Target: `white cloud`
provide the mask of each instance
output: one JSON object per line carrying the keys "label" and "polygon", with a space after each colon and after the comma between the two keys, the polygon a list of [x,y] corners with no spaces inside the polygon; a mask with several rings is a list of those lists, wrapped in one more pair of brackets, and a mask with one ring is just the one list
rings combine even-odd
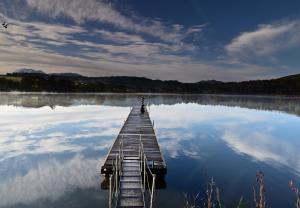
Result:
{"label": "white cloud", "polygon": [[129,18],[122,14],[113,7],[113,5],[102,0],[99,1],[95,0],[88,0],[90,1],[82,0],[27,0],[28,5],[42,14],[47,15],[54,18],[62,16],[68,17],[72,19],[78,23],[83,23],[87,20],[97,21],[111,24],[119,28],[148,34],[153,36],[158,37],[167,42],[174,41],[181,41],[185,37],[183,32],[182,34],[178,27],[175,31],[172,27],[167,27],[163,25],[160,21],[154,20],[149,20],[146,18],[142,18],[142,20],[133,17]]}
{"label": "white cloud", "polygon": [[24,175],[19,174],[0,182],[0,206],[6,207],[17,204],[29,204],[41,199],[45,199],[56,200],[62,196],[77,189],[77,188],[84,189],[90,188],[98,186],[100,180],[99,165],[103,160],[103,158],[99,159],[86,159],[79,155],[77,155],[69,160],[63,161],[59,161],[54,159],[39,163],[37,167],[31,169]]}
{"label": "white cloud", "polygon": [[[25,22],[13,19],[9,19],[12,25],[10,29],[0,34],[0,39],[3,43],[0,47],[1,58],[0,72],[7,72],[14,71],[18,68],[35,68],[43,70],[47,72],[75,72],[90,76],[109,76],[114,75],[125,76],[132,75],[143,76],[156,79],[178,79],[182,81],[199,81],[199,79],[208,79],[210,72],[214,67],[200,61],[194,59],[188,55],[176,55],[185,52],[191,52],[195,49],[192,45],[180,43],[178,44],[173,44],[162,42],[149,42],[140,35],[123,32],[114,32],[106,30],[96,30],[89,32],[82,27],[78,26],[66,26],[58,24],[49,24],[38,22]],[[77,38],[77,35],[88,35],[105,42],[93,42]],[[65,50],[66,47],[76,48],[76,50]],[[219,76],[217,72],[215,76]]]}
{"label": "white cloud", "polygon": [[204,25],[196,25],[191,27],[187,30],[186,34],[198,33],[203,32],[204,28],[208,25],[206,24],[202,24]]}
{"label": "white cloud", "polygon": [[119,44],[140,43],[142,43],[146,41],[139,35],[132,34],[128,34],[124,32],[113,32],[106,30],[99,30],[97,29],[93,31],[95,32],[95,33],[100,35],[100,38],[104,38],[102,39],[113,41]]}
{"label": "white cloud", "polygon": [[255,31],[249,32],[245,32],[241,34],[237,37],[233,39],[231,43],[226,46],[225,48],[228,53],[233,56],[243,57],[254,56],[264,56],[271,55],[280,51],[294,47],[299,46],[300,42],[300,20],[295,20],[293,21],[286,21],[276,22],[272,24],[260,25]]}
{"label": "white cloud", "polygon": [[[19,21],[11,20],[14,24],[10,29],[0,34],[0,39],[1,43],[0,50],[0,73],[12,72],[19,68],[31,68],[38,69],[48,72],[73,72],[88,76],[141,76],[155,79],[170,80],[176,79],[185,82],[196,82],[202,80],[214,79],[219,80],[242,80],[251,78],[259,78],[263,76],[268,79],[270,67],[261,67],[253,64],[249,65],[237,63],[230,63],[230,68],[221,66],[221,61],[215,63],[195,59],[193,56],[188,54],[194,50],[194,46],[175,44],[169,44],[161,42],[149,42],[139,35],[130,34],[123,32],[117,32],[97,30],[88,34],[94,37],[99,38],[109,43],[97,42],[93,42],[76,38],[77,34],[82,35],[86,34],[85,29],[77,26],[50,25],[36,22],[26,23]],[[64,48],[72,48],[72,50],[67,50]],[[188,53],[182,56],[182,52]]]}
{"label": "white cloud", "polygon": [[[268,67],[253,63],[249,64],[233,62],[226,55],[225,60],[204,60],[200,57],[201,51],[199,42],[191,43],[202,35],[207,24],[185,27],[179,24],[163,24],[161,20],[151,20],[133,15],[127,16],[120,12],[113,6],[106,1],[60,0],[26,0],[24,7],[28,14],[38,12],[46,17],[51,19],[48,23],[36,22],[30,19],[30,15],[17,19],[7,18],[11,24],[9,29],[0,33],[0,73],[12,72],[19,68],[31,68],[38,69],[48,72],[70,72],[79,73],[86,76],[138,76],[164,80],[178,80],[184,82],[196,82],[203,80],[237,81],[261,78],[272,78],[276,75],[287,74],[290,69],[282,70],[284,66]],[[254,47],[264,47],[263,43],[253,44],[256,35],[250,35],[249,39],[243,36],[249,36],[246,32],[234,40],[226,48],[228,53],[235,56],[248,53],[243,44],[253,51],[259,51],[264,54],[273,50],[267,48],[258,50]],[[84,24],[87,20],[96,21],[102,23],[108,23],[116,27],[113,29],[104,28],[92,30],[85,28]],[[279,24],[271,26],[261,26],[259,30],[273,30],[278,27],[285,31],[285,27],[296,26],[296,22],[284,27]],[[80,25],[60,25],[61,17],[65,16],[72,19]],[[17,17],[23,12],[16,9],[9,9],[17,14],[10,17]],[[11,6],[21,2],[12,0]],[[298,41],[297,36],[293,36],[295,40],[288,45]],[[153,35],[158,38],[148,38]],[[39,22],[45,19],[39,18]],[[191,42],[186,43],[187,38]]]}

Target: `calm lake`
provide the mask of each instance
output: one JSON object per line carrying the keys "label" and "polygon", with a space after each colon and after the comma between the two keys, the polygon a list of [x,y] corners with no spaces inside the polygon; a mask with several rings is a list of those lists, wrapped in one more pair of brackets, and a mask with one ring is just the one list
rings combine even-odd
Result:
{"label": "calm lake", "polygon": [[[204,203],[208,179],[213,178],[220,190],[220,196],[223,207],[236,207],[242,196],[248,207],[254,207],[252,185],[256,183],[256,172],[264,171],[267,202],[272,208],[295,207],[295,194],[289,189],[288,182],[292,178],[299,187],[300,177],[300,100],[296,98],[270,97],[194,95],[145,95],[146,101],[150,106],[150,116],[154,123],[157,136],[167,164],[168,171],[165,177],[165,188],[156,190],[155,207],[166,208],[183,208],[186,200],[183,193],[187,193],[191,197],[199,194],[198,204]],[[0,94],[0,207],[11,208],[77,207],[84,208],[108,207],[108,191],[100,189],[103,178],[99,171],[108,151],[130,111],[130,106],[138,104],[141,95],[95,94]]]}

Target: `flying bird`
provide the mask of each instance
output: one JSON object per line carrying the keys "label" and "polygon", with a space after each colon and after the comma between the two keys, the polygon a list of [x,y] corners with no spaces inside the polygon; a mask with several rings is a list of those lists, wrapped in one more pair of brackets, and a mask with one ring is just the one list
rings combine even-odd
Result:
{"label": "flying bird", "polygon": [[4,22],[2,25],[3,27],[7,29],[8,27],[8,23]]}
{"label": "flying bird", "polygon": [[7,24],[6,20],[3,15],[0,14],[0,22],[1,22],[3,27],[7,29],[8,27],[8,22]]}

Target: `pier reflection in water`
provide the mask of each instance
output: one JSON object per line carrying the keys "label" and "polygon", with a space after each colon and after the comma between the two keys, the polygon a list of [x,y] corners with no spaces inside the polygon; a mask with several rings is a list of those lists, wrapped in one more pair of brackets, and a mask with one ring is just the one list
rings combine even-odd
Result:
{"label": "pier reflection in water", "polygon": [[[222,202],[228,207],[235,207],[242,195],[251,205],[252,201],[252,185],[255,181],[255,173],[259,170],[264,171],[267,189],[267,201],[273,207],[294,207],[294,196],[289,190],[287,183],[290,178],[299,183],[300,173],[300,117],[300,100],[295,98],[285,98],[241,96],[184,95],[145,95],[150,104],[150,115],[155,121],[155,127],[158,139],[168,166],[168,172],[165,178],[167,185],[156,191],[156,207],[184,207],[185,200],[182,193],[194,194],[200,192],[201,196],[205,196],[206,184],[209,178],[213,176],[220,189]],[[103,178],[100,174],[100,168],[108,151],[130,110],[129,106],[137,102],[140,95],[96,94],[87,95],[75,94],[23,94],[0,94],[0,207],[106,207],[108,192],[100,188]]]}

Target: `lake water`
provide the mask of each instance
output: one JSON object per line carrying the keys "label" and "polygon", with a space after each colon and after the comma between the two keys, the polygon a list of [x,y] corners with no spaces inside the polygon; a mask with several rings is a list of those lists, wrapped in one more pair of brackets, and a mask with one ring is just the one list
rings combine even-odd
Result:
{"label": "lake water", "polygon": [[[191,197],[199,193],[198,203],[203,204],[208,180],[213,178],[219,188],[221,201],[224,207],[236,207],[241,196],[249,207],[254,207],[252,185],[257,183],[255,176],[258,171],[263,171],[268,205],[274,208],[295,207],[295,194],[288,188],[288,182],[291,178],[299,185],[300,176],[300,98],[283,98],[240,96],[182,95],[145,95],[150,106],[150,115],[154,122],[157,136],[167,164],[168,171],[165,177],[166,187],[156,191],[155,207],[183,208],[186,202],[184,192]],[[107,207],[108,191],[100,189],[103,178],[100,174],[100,168],[108,151],[130,110],[130,106],[138,103],[140,95],[96,94],[85,95],[75,94],[0,94],[0,207],[11,208],[76,207],[85,208]]]}

